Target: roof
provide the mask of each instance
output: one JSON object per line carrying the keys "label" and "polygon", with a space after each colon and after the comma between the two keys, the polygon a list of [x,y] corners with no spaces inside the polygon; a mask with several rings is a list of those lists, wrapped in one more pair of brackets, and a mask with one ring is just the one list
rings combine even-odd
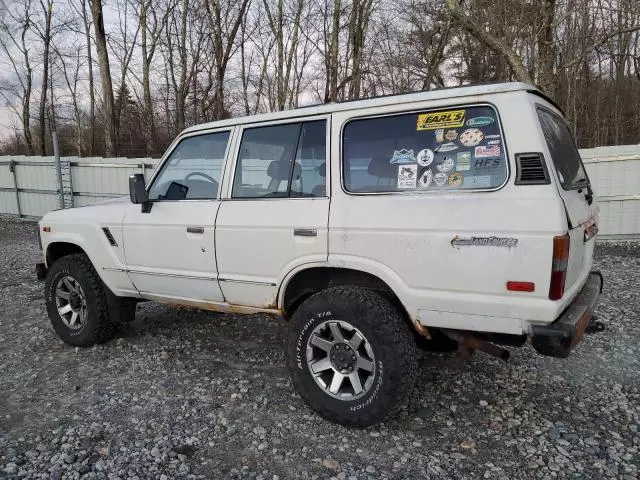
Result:
{"label": "roof", "polygon": [[182,133],[188,133],[206,129],[217,128],[242,124],[281,120],[303,116],[320,115],[349,110],[354,110],[373,107],[453,98],[519,91],[528,91],[544,97],[554,105],[553,101],[549,99],[533,85],[519,82],[511,82],[507,83],[493,83],[444,88],[421,92],[397,95],[390,95],[365,99],[315,105],[294,109],[242,117],[236,117],[229,119],[200,124],[188,128]]}

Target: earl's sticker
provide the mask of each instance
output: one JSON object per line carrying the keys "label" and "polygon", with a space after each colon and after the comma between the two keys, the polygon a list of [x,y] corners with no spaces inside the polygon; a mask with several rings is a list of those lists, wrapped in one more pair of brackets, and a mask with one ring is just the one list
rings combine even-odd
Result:
{"label": "earl's sticker", "polygon": [[465,114],[465,110],[452,110],[454,111],[449,111],[426,113],[418,115],[416,131],[431,130],[460,127],[464,126]]}

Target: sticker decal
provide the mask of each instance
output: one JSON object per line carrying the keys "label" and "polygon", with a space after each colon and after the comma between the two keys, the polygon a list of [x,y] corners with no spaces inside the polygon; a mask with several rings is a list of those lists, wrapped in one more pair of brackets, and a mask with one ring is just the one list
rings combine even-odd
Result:
{"label": "sticker decal", "polygon": [[418,165],[425,167],[428,167],[433,162],[434,158],[434,153],[432,150],[428,149],[423,149],[418,152],[418,154],[416,158]]}
{"label": "sticker decal", "polygon": [[433,178],[433,174],[431,170],[427,169],[422,175],[419,180],[418,183],[419,183],[419,187],[423,189],[429,188],[432,182]]}
{"label": "sticker decal", "polygon": [[415,163],[416,160],[414,154],[414,152],[411,148],[410,150],[404,149],[394,151],[393,155],[390,161],[391,164],[398,164]]}
{"label": "sticker decal", "polygon": [[417,170],[418,166],[414,164],[415,165],[398,165],[398,174],[397,189],[416,189],[417,174]]}
{"label": "sticker decal", "polygon": [[458,186],[463,184],[464,178],[462,174],[457,172],[454,172],[449,176],[448,181],[449,184],[454,186]]}
{"label": "sticker decal", "polygon": [[501,141],[502,140],[497,139],[495,140],[490,140],[486,143],[489,145],[499,145]]}
{"label": "sticker decal", "polygon": [[437,143],[441,143],[444,142],[444,129],[438,129],[434,131],[435,135],[435,138]]}
{"label": "sticker decal", "polygon": [[501,139],[501,135],[497,134],[492,134],[488,135],[485,135],[485,139]]}
{"label": "sticker decal", "polygon": [[475,237],[465,238],[457,236],[451,240],[451,245],[455,247],[468,246],[483,246],[506,247],[514,247],[518,244],[518,239],[505,237]]}
{"label": "sticker decal", "polygon": [[448,178],[446,173],[440,172],[441,173],[436,173],[434,177],[434,182],[436,186],[441,187],[445,185],[447,181]]}
{"label": "sticker decal", "polygon": [[445,157],[445,158],[436,165],[436,169],[440,172],[448,172],[452,170],[455,164],[455,162],[453,158],[446,156]]}
{"label": "sticker decal", "polygon": [[480,158],[493,157],[500,156],[500,145],[492,145],[490,146],[476,146],[474,155],[476,158]]}
{"label": "sticker decal", "polygon": [[476,117],[469,119],[466,123],[467,126],[472,127],[480,127],[488,125],[494,123],[495,119],[491,117],[482,116],[480,117]]}
{"label": "sticker decal", "polygon": [[455,144],[450,142],[448,143],[442,144],[435,148],[435,152],[445,152],[452,151],[458,149],[458,146]]}
{"label": "sticker decal", "polygon": [[491,175],[483,175],[481,176],[474,176],[465,178],[465,185],[472,188],[487,188],[491,186]]}
{"label": "sticker decal", "polygon": [[474,128],[471,129],[467,129],[462,134],[461,132],[459,141],[463,146],[470,147],[477,145],[484,139],[484,134],[481,130]]}
{"label": "sticker decal", "polygon": [[451,127],[461,127],[464,125],[465,115],[465,110],[453,110],[451,111],[445,111],[419,114],[418,117],[416,130],[420,131],[427,130],[432,130]]}
{"label": "sticker decal", "polygon": [[474,162],[474,169],[494,169],[502,165],[502,160],[499,158],[477,158]]}
{"label": "sticker decal", "polygon": [[471,152],[458,152],[456,156],[456,171],[466,171],[470,170],[471,166]]}
{"label": "sticker decal", "polygon": [[455,141],[457,139],[458,135],[458,134],[457,130],[453,129],[452,130],[448,130],[445,134],[445,139],[451,142]]}

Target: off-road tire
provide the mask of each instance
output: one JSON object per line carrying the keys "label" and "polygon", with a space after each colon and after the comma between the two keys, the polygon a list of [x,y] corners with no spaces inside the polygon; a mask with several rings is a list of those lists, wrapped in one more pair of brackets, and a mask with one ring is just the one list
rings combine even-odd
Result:
{"label": "off-road tire", "polygon": [[[87,347],[106,342],[112,339],[115,333],[115,325],[110,316],[106,293],[102,282],[91,262],[85,254],[72,254],[59,259],[49,268],[45,282],[45,297],[48,314],[52,325],[55,331],[64,342],[72,346]],[[86,297],[87,309],[87,318],[85,324],[80,328],[76,330],[70,328],[63,323],[56,305],[56,288],[59,281],[63,276],[70,276],[79,283]]]}
{"label": "off-road tire", "polygon": [[[363,427],[375,424],[393,416],[404,406],[414,386],[418,368],[417,351],[413,334],[402,314],[383,296],[371,289],[349,286],[340,286],[327,289],[315,294],[304,301],[292,316],[288,339],[288,365],[295,388],[309,405],[324,418],[343,425]],[[318,385],[308,367],[306,351],[309,337],[317,326],[331,319],[345,321],[362,332],[371,346],[375,357],[376,370],[372,386],[363,397],[352,400],[346,400],[333,397]]]}

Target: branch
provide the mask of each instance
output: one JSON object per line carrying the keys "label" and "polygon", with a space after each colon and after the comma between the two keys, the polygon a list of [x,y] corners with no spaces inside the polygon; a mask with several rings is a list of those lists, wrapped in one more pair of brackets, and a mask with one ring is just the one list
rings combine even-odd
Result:
{"label": "branch", "polygon": [[534,84],[533,80],[518,55],[503,41],[485,30],[471,18],[465,14],[457,0],[445,0],[445,6],[454,19],[466,30],[478,40],[485,45],[495,53],[503,57],[509,65],[514,75],[518,81]]}

